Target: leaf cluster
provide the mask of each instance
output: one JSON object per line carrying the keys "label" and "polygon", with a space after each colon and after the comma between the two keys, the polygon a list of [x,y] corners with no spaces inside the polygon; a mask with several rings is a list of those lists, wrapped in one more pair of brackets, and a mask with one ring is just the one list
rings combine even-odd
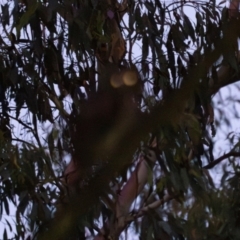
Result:
{"label": "leaf cluster", "polygon": [[[2,9],[0,27],[3,33],[0,37],[0,102],[1,106],[0,123],[0,189],[1,197],[0,212],[9,215],[9,208],[12,203],[16,208],[16,239],[56,239],[85,238],[86,233],[92,237],[104,229],[107,236],[112,229],[106,224],[115,220],[114,206],[123,187],[131,176],[139,155],[148,156],[149,143],[155,140],[157,145],[153,148],[157,159],[155,166],[149,162],[148,182],[134,204],[125,227],[133,226],[140,239],[239,239],[238,221],[239,217],[239,166],[234,160],[239,156],[237,143],[231,145],[229,153],[214,160],[213,137],[216,132],[212,97],[223,87],[237,81],[239,77],[239,60],[237,47],[240,30],[239,18],[231,19],[226,8],[216,5],[211,1],[204,3],[181,1],[166,5],[159,1],[111,1],[57,0],[47,1],[28,0],[10,2],[0,5]],[[218,188],[207,170],[216,166],[228,157],[231,170],[222,168],[223,176]],[[71,175],[63,178],[64,161],[70,155],[77,167],[77,180],[71,179]],[[188,5],[194,9],[195,22],[184,13],[183,7]],[[139,55],[134,54],[135,48],[140,45]],[[65,184],[72,181],[75,185],[71,188]],[[27,225],[23,222],[22,217],[27,218]],[[6,229],[3,237],[7,239]]]}

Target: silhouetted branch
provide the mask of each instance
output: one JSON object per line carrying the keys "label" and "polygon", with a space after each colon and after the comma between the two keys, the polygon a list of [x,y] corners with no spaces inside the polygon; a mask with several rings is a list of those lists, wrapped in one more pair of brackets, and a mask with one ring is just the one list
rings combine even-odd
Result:
{"label": "silhouetted branch", "polygon": [[206,169],[210,169],[212,168],[224,160],[230,157],[240,157],[240,152],[230,152],[226,154],[225,154],[212,162],[202,168]]}
{"label": "silhouetted branch", "polygon": [[133,221],[137,218],[141,217],[142,216],[147,212],[150,210],[156,209],[157,208],[161,206],[165,203],[168,202],[176,197],[177,196],[171,196],[167,195],[162,199],[158,200],[140,209],[137,213],[132,216],[129,216],[126,220],[126,224],[128,224]]}

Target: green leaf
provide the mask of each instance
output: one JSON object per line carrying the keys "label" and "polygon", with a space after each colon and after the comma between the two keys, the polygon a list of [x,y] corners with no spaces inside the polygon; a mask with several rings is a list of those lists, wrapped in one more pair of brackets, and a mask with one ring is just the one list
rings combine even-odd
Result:
{"label": "green leaf", "polygon": [[187,128],[187,132],[188,132],[190,138],[194,145],[198,145],[201,139],[201,133],[202,133],[201,129],[200,124],[197,118],[192,114],[185,113],[182,119],[182,121],[183,125]]}
{"label": "green leaf", "polygon": [[148,37],[146,34],[144,37],[143,35],[142,42],[142,60],[145,61],[147,59],[148,55],[149,46],[148,41]]}
{"label": "green leaf", "polygon": [[189,181],[188,174],[186,168],[181,168],[180,173],[181,178],[183,181],[183,182],[185,189],[187,189],[189,185]]}
{"label": "green leaf", "polygon": [[197,11],[196,12],[196,17],[197,23],[196,27],[196,31],[198,34],[203,23],[202,17],[200,13]]}
{"label": "green leaf", "polygon": [[5,5],[1,5],[2,15],[2,19],[1,24],[2,22],[3,26],[9,25],[10,16],[9,13],[9,5],[7,2]]}
{"label": "green leaf", "polygon": [[203,6],[202,5],[202,10],[203,8],[205,12],[207,17],[212,17],[210,18],[215,19],[215,17],[211,11],[210,12],[210,8]]}
{"label": "green leaf", "polygon": [[149,1],[151,2],[147,1],[146,0],[145,5],[149,12],[151,12],[151,14],[154,14],[155,12],[155,8],[153,4],[153,2]]}
{"label": "green leaf", "polygon": [[48,146],[50,154],[52,159],[54,158],[54,143],[53,132],[51,132],[48,136]]}
{"label": "green leaf", "polygon": [[17,38],[21,37],[20,36],[20,31],[22,28],[23,27],[28,23],[30,19],[37,9],[39,4],[37,1],[31,1],[31,4],[27,10],[22,16],[20,19],[19,24],[17,24],[16,28],[17,34]]}
{"label": "green leaf", "polygon": [[13,67],[13,68],[9,70],[8,76],[13,85],[15,85],[18,81],[18,68],[17,67]]}
{"label": "green leaf", "polygon": [[37,113],[37,105],[36,96],[36,92],[33,85],[30,84],[26,82],[26,84],[24,84],[24,89],[26,94],[25,96],[25,100],[27,105],[29,109],[32,113]]}
{"label": "green leaf", "polygon": [[172,232],[171,226],[166,222],[165,221],[161,221],[159,224],[162,229],[171,236]]}
{"label": "green leaf", "polygon": [[27,207],[29,202],[29,198],[28,194],[30,194],[26,191],[25,191],[21,193],[20,196],[21,199],[19,204],[18,206],[18,210],[21,214],[25,214],[24,213]]}
{"label": "green leaf", "polygon": [[142,21],[141,11],[139,6],[137,6],[134,14],[136,16],[134,16],[136,24],[136,32],[138,33],[142,32],[142,31],[144,27],[143,20]]}
{"label": "green leaf", "polygon": [[9,203],[7,198],[4,198],[3,200],[4,208],[6,212],[6,213],[8,216],[10,212],[9,211]]}
{"label": "green leaf", "polygon": [[185,37],[183,32],[181,31],[180,30],[177,24],[176,24],[172,26],[171,31],[172,39],[174,44],[175,50],[175,51],[180,52],[185,50],[188,46],[189,45],[186,45],[184,41],[186,40],[186,37]]}
{"label": "green leaf", "polygon": [[235,74],[239,72],[239,64],[236,57],[235,52],[235,50],[229,46],[226,46],[226,50],[225,48],[223,55],[224,58],[235,71],[236,72]]}
{"label": "green leaf", "polygon": [[193,27],[188,17],[184,14],[184,29],[189,36],[190,34],[190,36],[194,42],[195,40],[195,32]]}
{"label": "green leaf", "polygon": [[10,231],[11,233],[12,231],[12,226],[6,218],[5,220],[6,222]]}
{"label": "green leaf", "polygon": [[32,206],[31,212],[29,216],[33,223],[34,222],[35,222],[38,215],[38,204],[37,203],[33,203]]}
{"label": "green leaf", "polygon": [[6,228],[4,230],[3,236],[3,240],[8,240],[8,238]]}

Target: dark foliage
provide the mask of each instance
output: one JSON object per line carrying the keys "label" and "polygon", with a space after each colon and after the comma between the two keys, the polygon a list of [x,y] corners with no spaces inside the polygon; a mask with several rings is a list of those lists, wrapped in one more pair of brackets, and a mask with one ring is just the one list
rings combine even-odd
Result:
{"label": "dark foliage", "polygon": [[[176,1],[170,2],[125,0],[120,3],[115,0],[92,1],[76,0],[56,0],[46,1],[30,0],[16,1],[2,1],[0,15],[0,102],[1,106],[0,121],[0,215],[10,215],[10,208],[15,209],[14,226],[8,220],[2,239],[9,239],[13,235],[14,239],[88,239],[104,232],[106,240],[110,235],[115,239],[125,230],[129,240],[136,234],[142,239],[239,239],[240,201],[239,192],[239,141],[237,132],[226,134],[229,144],[228,153],[222,154],[213,151],[215,142],[214,137],[229,120],[224,111],[213,105],[213,97],[224,87],[240,80],[238,42],[240,35],[240,15],[236,12],[234,16],[228,9],[211,1]],[[121,229],[113,233],[116,215],[115,205],[121,195],[121,190],[133,172],[140,155],[144,156],[149,165],[147,183],[138,196]],[[75,173],[63,174],[69,155],[76,166]],[[222,176],[217,183],[207,169],[214,169],[222,167]],[[195,18],[190,19],[183,7],[191,7]],[[156,154],[156,165],[151,159],[151,150]],[[228,165],[222,163],[228,159]],[[220,114],[214,115],[219,110]]]}

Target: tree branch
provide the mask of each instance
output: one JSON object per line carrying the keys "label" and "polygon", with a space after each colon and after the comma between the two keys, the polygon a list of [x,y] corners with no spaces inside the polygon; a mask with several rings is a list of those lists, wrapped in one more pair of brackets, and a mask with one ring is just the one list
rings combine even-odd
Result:
{"label": "tree branch", "polygon": [[[229,64],[222,64],[222,65],[219,69],[217,73],[218,77],[218,78],[217,82],[214,82],[210,89],[210,94],[213,95],[217,93],[220,89],[226,86],[236,82],[240,80],[240,76],[238,73],[237,75],[232,73],[231,68]],[[238,63],[240,63],[240,50],[238,53]]]}
{"label": "tree branch", "polygon": [[168,202],[176,197],[177,196],[173,196],[165,195],[163,199],[155,201],[148,205],[140,209],[137,214],[135,214],[132,216],[130,216],[127,218],[125,223],[128,224],[135,220],[135,219],[140,217],[144,215],[144,214],[150,210],[151,210],[155,209],[159,207],[165,203]]}
{"label": "tree branch", "polygon": [[210,169],[212,168],[224,160],[230,157],[240,157],[240,152],[230,152],[226,154],[225,154],[212,162],[202,168],[206,169]]}
{"label": "tree branch", "polygon": [[[239,10],[240,1],[238,0],[231,0],[230,3],[228,11],[229,15],[229,19],[231,22],[231,28],[227,30],[226,34],[232,36],[227,38],[227,41],[224,42],[228,49],[230,45],[233,44],[233,46],[237,49],[233,49],[237,52],[237,60],[239,64],[240,62],[240,51],[238,51],[237,40],[238,36],[235,34],[239,33],[240,29]],[[222,64],[218,71],[218,79],[216,83],[214,83],[210,90],[211,94],[212,95],[213,95],[218,92],[221,88],[233,83],[234,83],[240,79],[240,74],[232,73],[231,68],[229,64]],[[231,42],[228,41],[230,40]]]}
{"label": "tree branch", "polygon": [[62,116],[65,120],[69,117],[69,115],[64,108],[62,102],[58,99],[59,98],[51,93],[49,93],[49,95],[48,95],[50,100],[54,103],[56,107],[59,111]]}
{"label": "tree branch", "polygon": [[[84,214],[91,205],[95,203],[104,190],[109,186],[109,180],[115,175],[111,172],[121,169],[125,162],[129,162],[128,156],[132,157],[132,152],[135,147],[139,145],[139,141],[151,131],[153,126],[165,126],[171,124],[177,124],[182,115],[185,111],[185,107],[191,95],[196,90],[198,81],[204,76],[205,69],[209,69],[222,55],[222,48],[228,43],[232,43],[232,39],[230,35],[225,34],[222,40],[221,38],[217,47],[213,50],[206,52],[204,60],[190,68],[189,73],[185,78],[180,89],[174,90],[171,95],[167,97],[164,103],[153,108],[150,114],[146,115],[134,115],[123,111],[124,115],[132,116],[124,120],[123,124],[116,124],[115,130],[122,134],[111,134],[111,143],[119,143],[117,144],[109,144],[109,137],[103,140],[100,145],[101,152],[109,152],[109,159],[112,159],[104,169],[89,182],[88,188],[83,189],[78,195],[73,198],[71,205],[67,207],[63,213],[61,220],[51,228],[48,238],[55,239],[60,235],[65,233],[58,230],[62,224],[67,223],[63,219],[68,219],[66,228],[69,230],[73,228],[77,218],[80,214]],[[148,167],[144,158],[139,164],[126,184],[123,188],[120,196],[118,197],[116,207],[116,216],[117,220],[114,227],[109,229],[114,231],[112,236],[118,236],[121,232],[125,225],[129,209],[133,200],[135,199],[144,184],[148,171]],[[231,76],[231,67],[228,65],[222,67],[219,72],[219,77],[218,81],[211,90],[212,95],[222,87],[229,84],[229,80]],[[140,210],[140,215],[151,208],[155,208],[161,205],[167,199],[154,202]],[[74,164],[67,169],[74,174]],[[227,157],[217,159],[214,163],[220,162]],[[93,239],[104,239],[104,237],[98,235]],[[204,168],[211,168],[210,164]],[[122,149],[126,149],[123,155]],[[95,191],[92,190],[94,187]]]}

